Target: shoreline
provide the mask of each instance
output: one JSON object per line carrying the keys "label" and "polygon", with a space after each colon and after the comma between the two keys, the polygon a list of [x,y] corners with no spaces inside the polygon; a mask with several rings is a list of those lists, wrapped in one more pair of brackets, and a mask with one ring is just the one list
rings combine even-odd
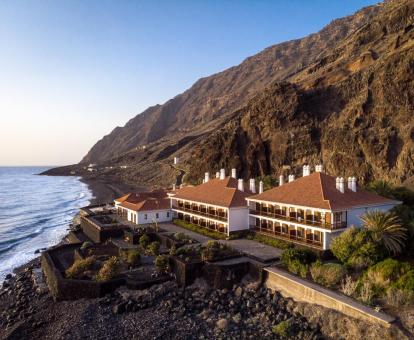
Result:
{"label": "shoreline", "polygon": [[104,179],[92,179],[81,177],[80,180],[81,182],[86,184],[91,192],[93,196],[89,204],[97,204],[110,202],[117,198],[122,196],[129,192],[140,191],[144,191],[148,188],[142,187],[138,187],[130,185],[120,182],[110,182]]}

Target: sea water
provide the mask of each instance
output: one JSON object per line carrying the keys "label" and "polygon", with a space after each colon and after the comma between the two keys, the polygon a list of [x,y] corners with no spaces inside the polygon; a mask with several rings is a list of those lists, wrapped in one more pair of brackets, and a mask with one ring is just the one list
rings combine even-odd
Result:
{"label": "sea water", "polygon": [[35,254],[36,250],[54,245],[60,242],[66,233],[70,222],[77,213],[79,208],[88,204],[92,197],[87,185],[81,182],[78,177],[48,176],[39,176],[38,174],[48,169],[47,167],[0,167],[0,282],[15,268],[35,258],[40,254]]}

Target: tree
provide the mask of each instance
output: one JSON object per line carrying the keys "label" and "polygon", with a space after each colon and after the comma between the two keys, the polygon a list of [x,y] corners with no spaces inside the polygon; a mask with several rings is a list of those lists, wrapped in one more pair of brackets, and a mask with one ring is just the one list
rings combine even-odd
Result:
{"label": "tree", "polygon": [[375,181],[368,184],[367,187],[368,190],[376,193],[379,195],[390,198],[395,198],[394,195],[394,189],[387,181],[379,180],[380,181]]}
{"label": "tree", "polygon": [[401,253],[405,245],[405,242],[407,238],[407,230],[402,226],[398,217],[391,213],[386,213],[379,211],[372,211],[366,213],[362,218],[364,228],[370,232],[371,237],[374,242],[382,246],[390,253],[395,255]]}

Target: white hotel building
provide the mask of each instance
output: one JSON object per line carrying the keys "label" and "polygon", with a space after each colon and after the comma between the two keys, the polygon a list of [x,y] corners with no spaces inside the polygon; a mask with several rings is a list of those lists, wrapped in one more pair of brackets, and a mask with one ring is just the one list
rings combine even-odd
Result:
{"label": "white hotel building", "polygon": [[304,166],[303,176],[295,180],[293,176],[289,176],[289,182],[285,184],[281,175],[280,185],[257,195],[253,195],[246,198],[249,208],[249,225],[252,230],[323,251],[329,249],[331,240],[342,232],[348,227],[353,226],[360,227],[362,222],[360,217],[370,210],[388,211],[401,202],[385,198],[357,187],[355,177],[350,177],[345,184],[345,179],[332,177],[322,172],[322,166],[316,166],[316,172],[310,174],[309,166]]}
{"label": "white hotel building", "polygon": [[178,219],[229,235],[231,232],[248,229],[248,219],[249,213],[246,198],[255,193],[254,182],[252,180],[248,190],[244,188],[244,180],[236,178],[236,172],[234,168],[230,177],[226,177],[224,168],[221,171],[216,173],[216,178],[212,179],[209,178],[209,173],[206,173],[202,184],[195,186],[186,186],[169,194],[171,201],[171,207],[173,214],[173,218]]}

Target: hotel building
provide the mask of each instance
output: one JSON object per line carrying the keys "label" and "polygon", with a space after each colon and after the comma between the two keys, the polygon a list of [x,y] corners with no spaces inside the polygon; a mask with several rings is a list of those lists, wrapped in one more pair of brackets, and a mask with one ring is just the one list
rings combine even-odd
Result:
{"label": "hotel building", "polygon": [[136,193],[130,193],[114,200],[115,208],[118,214],[122,216],[129,221],[139,225],[142,224],[147,224],[155,222],[167,222],[172,220],[172,213],[170,209],[170,200],[165,191],[159,191]]}
{"label": "hotel building", "polygon": [[348,178],[346,186],[345,179],[332,177],[322,172],[322,166],[318,165],[314,173],[310,174],[310,166],[303,166],[303,176],[295,180],[293,175],[290,175],[288,183],[284,184],[284,177],[280,177],[280,185],[257,195],[253,195],[246,198],[249,206],[249,223],[252,230],[320,250],[329,250],[332,239],[344,231],[347,227],[354,226],[358,227],[362,225],[361,216],[370,211],[377,210],[386,212],[402,202],[389,199],[364,190],[357,186],[355,177]]}
{"label": "hotel building", "polygon": [[236,178],[236,170],[232,169],[231,177],[226,177],[224,168],[215,174],[217,176],[213,179],[209,179],[209,173],[206,173],[202,184],[195,186],[186,186],[169,194],[171,201],[171,207],[173,214],[173,218],[182,220],[188,222],[229,235],[231,232],[248,229],[248,216],[249,212],[246,200],[251,195],[256,193],[254,180],[250,180],[250,186],[248,190],[244,188],[244,180]]}

